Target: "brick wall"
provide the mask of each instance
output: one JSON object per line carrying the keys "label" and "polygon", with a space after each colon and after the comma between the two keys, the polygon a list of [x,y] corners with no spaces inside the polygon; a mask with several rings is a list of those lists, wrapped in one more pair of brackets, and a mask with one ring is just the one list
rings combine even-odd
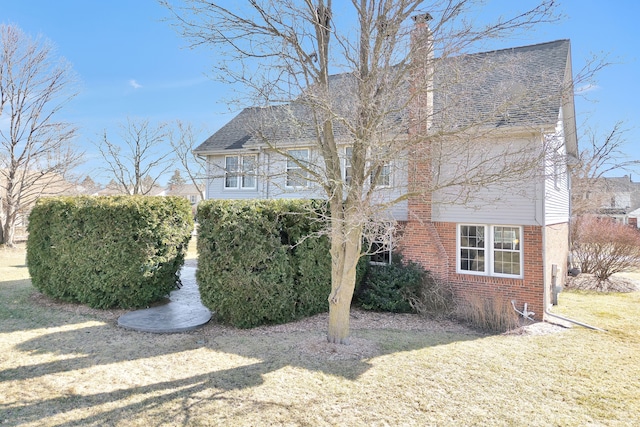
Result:
{"label": "brick wall", "polygon": [[465,274],[457,274],[456,269],[457,250],[456,245],[456,224],[447,222],[430,222],[410,220],[403,226],[399,239],[399,247],[405,258],[419,263],[440,280],[448,282],[453,286],[456,296],[460,298],[473,295],[487,298],[498,296],[508,301],[515,300],[517,307],[521,310],[526,302],[529,310],[535,312],[535,318],[541,320],[543,315],[544,281],[542,256],[543,248],[542,226],[523,226],[524,278],[516,279]]}

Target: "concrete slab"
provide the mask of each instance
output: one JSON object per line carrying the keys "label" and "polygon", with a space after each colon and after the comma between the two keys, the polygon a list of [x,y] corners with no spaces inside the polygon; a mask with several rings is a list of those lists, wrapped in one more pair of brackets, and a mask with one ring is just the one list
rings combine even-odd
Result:
{"label": "concrete slab", "polygon": [[145,332],[160,333],[177,333],[195,329],[207,323],[211,318],[211,312],[202,305],[195,277],[196,267],[192,264],[183,267],[180,274],[182,285],[180,289],[171,292],[168,304],[130,312],[119,317],[118,325],[124,328]]}

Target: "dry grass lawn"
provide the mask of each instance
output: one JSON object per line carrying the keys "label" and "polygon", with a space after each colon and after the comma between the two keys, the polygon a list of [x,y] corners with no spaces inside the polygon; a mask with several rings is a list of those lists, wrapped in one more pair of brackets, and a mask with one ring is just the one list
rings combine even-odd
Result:
{"label": "dry grass lawn", "polygon": [[[578,327],[567,329],[535,327],[518,334],[483,335],[451,322],[433,322],[414,316],[353,312],[353,346],[330,346],[323,342],[326,315],[291,324],[242,331],[212,323],[194,332],[161,336],[124,330],[114,325],[119,311],[104,312],[52,302],[36,293],[28,278],[23,250],[0,250],[0,426],[172,426],[349,425],[360,426],[407,425],[632,426],[640,419],[640,293],[600,294],[585,292],[562,292],[556,312],[608,330],[605,334]],[[555,333],[535,333],[549,329]]]}

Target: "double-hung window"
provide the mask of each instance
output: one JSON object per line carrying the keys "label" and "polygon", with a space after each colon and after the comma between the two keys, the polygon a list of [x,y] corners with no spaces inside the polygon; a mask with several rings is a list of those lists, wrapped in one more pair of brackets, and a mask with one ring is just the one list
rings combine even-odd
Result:
{"label": "double-hung window", "polygon": [[255,155],[245,155],[241,156],[225,156],[225,188],[255,189],[257,184],[256,175],[256,168],[257,160]]}
{"label": "double-hung window", "polygon": [[458,226],[458,258],[457,269],[459,273],[522,278],[523,265],[522,246],[522,228],[517,226],[508,226],[463,224]]}
{"label": "double-hung window", "polygon": [[[378,167],[378,171],[374,170],[371,176],[371,183],[376,185],[378,187],[389,187],[391,184],[390,176],[391,169],[389,163],[384,163]],[[374,174],[377,173],[377,175]]]}
{"label": "double-hung window", "polygon": [[353,147],[345,147],[344,165],[344,169],[343,167],[344,174],[343,178],[344,182],[347,186],[351,184],[352,176],[352,166],[351,161],[353,154]]}
{"label": "double-hung window", "polygon": [[294,188],[299,187],[309,187],[307,167],[309,167],[309,149],[297,149],[295,150],[288,150],[287,153],[288,156],[287,161],[286,186]]}

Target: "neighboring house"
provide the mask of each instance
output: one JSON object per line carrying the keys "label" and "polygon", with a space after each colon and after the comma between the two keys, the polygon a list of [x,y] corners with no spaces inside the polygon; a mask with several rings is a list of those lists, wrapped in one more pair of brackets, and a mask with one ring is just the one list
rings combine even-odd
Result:
{"label": "neighboring house", "polygon": [[590,181],[585,190],[573,195],[574,203],[580,203],[588,208],[587,212],[601,216],[612,218],[623,224],[631,224],[637,226],[637,212],[640,207],[640,183],[633,181],[630,175],[625,175],[621,177],[602,177]]}
{"label": "neighboring house", "polygon": [[[496,146],[526,145],[542,146],[551,139],[557,147],[540,166],[546,173],[522,177],[520,185],[510,191],[497,184],[489,184],[481,191],[491,203],[483,203],[472,198],[457,203],[446,190],[437,190],[428,198],[410,199],[396,205],[388,212],[401,226],[398,238],[398,247],[406,258],[417,261],[441,280],[451,283],[458,296],[498,297],[515,302],[521,310],[526,303],[537,319],[542,319],[551,298],[553,286],[563,284],[567,273],[569,220],[570,216],[570,183],[566,171],[566,158],[577,155],[573,94],[562,89],[570,86],[572,76],[569,40],[551,42],[452,58],[460,76],[470,75],[489,64],[493,77],[460,89],[468,93],[468,101],[454,118],[461,124],[480,114],[492,104],[498,90],[522,87],[543,76],[547,84],[536,89],[543,92],[544,102],[530,103],[525,99],[498,118],[484,118],[484,141]],[[229,199],[322,197],[320,190],[309,183],[294,162],[270,149],[253,130],[267,113],[273,118],[271,128],[261,133],[269,135],[271,146],[276,144],[290,156],[304,160],[317,156],[309,130],[296,125],[308,110],[292,104],[270,108],[246,108],[195,149],[194,153],[208,158],[207,198]],[[434,165],[411,164],[407,163],[390,165],[380,173],[382,200],[393,198],[400,184],[411,182],[418,175],[431,175]],[[447,90],[440,87],[451,63],[447,60],[435,65],[433,98],[421,107],[437,111],[446,102]],[[513,67],[514,61],[524,65],[517,82],[506,68]],[[338,87],[349,75],[332,76],[333,85]],[[349,141],[341,140],[341,150],[348,154]],[[454,164],[440,165],[439,172],[459,166]],[[348,183],[349,163],[343,163],[345,179]],[[292,115],[294,120],[283,120],[284,115]],[[440,115],[434,114],[434,126]]]}
{"label": "neighboring house", "polygon": [[[18,241],[25,240],[27,236],[28,218],[31,211],[37,200],[43,197],[64,196],[76,195],[81,194],[81,190],[78,185],[70,182],[60,175],[53,173],[42,174],[39,172],[30,172],[24,181],[31,183],[21,191],[21,200],[16,214],[14,239]],[[6,188],[7,182],[0,172],[0,217],[4,222],[7,209],[5,205]]]}
{"label": "neighboring house", "polygon": [[195,213],[198,205],[202,199],[201,195],[204,189],[204,185],[200,189],[193,184],[170,184],[166,191],[166,196],[177,196],[186,198],[190,203],[192,207],[192,211]]}
{"label": "neighboring house", "polygon": [[[130,195],[123,190],[122,186],[116,183],[112,180],[103,188],[90,195],[97,196],[107,196],[126,195]],[[149,192],[144,195],[151,196],[166,196],[166,190],[156,184]]]}
{"label": "neighboring house", "polygon": [[636,228],[640,228],[639,224],[640,214],[640,208],[639,208],[632,211],[627,214],[628,220],[628,225],[629,225]]}

